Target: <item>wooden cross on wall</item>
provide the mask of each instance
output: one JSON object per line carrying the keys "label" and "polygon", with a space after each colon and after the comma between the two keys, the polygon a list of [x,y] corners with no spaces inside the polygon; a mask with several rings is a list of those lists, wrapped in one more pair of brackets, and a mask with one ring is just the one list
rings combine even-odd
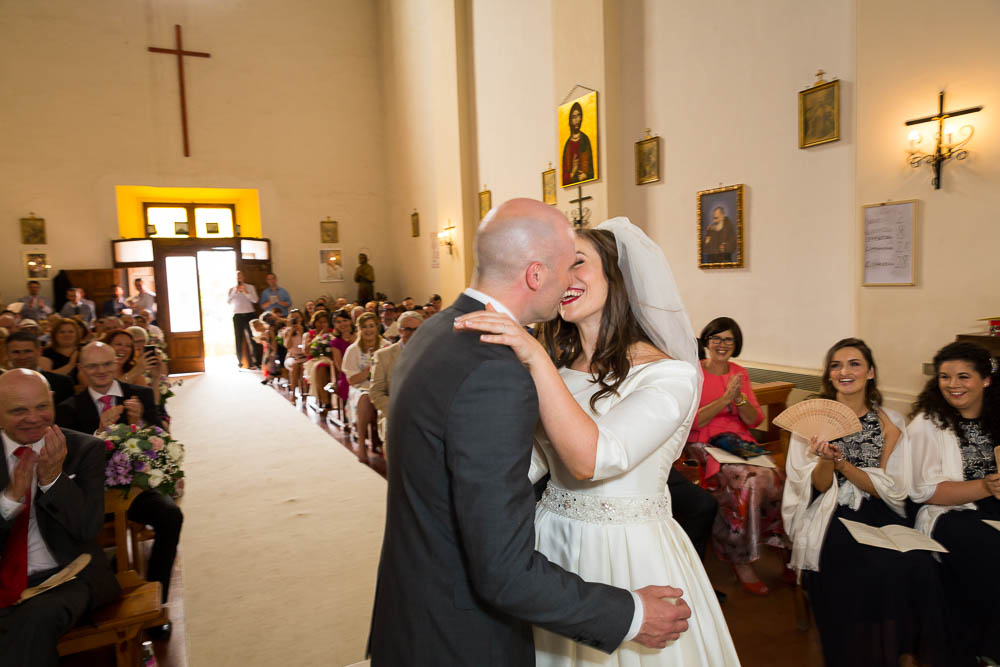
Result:
{"label": "wooden cross on wall", "polygon": [[577,204],[577,211],[571,211],[572,215],[572,222],[575,227],[582,228],[585,226],[590,213],[589,208],[585,209],[582,202],[593,199],[591,196],[583,196],[582,191],[582,185],[578,185],[578,194],[577,198],[569,200],[571,204]]}
{"label": "wooden cross on wall", "polygon": [[183,61],[183,56],[210,58],[210,54],[205,52],[185,51],[182,47],[181,25],[175,25],[175,36],[176,48],[170,49],[159,47],[148,47],[148,52],[176,55],[178,69],[180,105],[182,128],[184,157],[190,156],[187,119],[185,85]]}

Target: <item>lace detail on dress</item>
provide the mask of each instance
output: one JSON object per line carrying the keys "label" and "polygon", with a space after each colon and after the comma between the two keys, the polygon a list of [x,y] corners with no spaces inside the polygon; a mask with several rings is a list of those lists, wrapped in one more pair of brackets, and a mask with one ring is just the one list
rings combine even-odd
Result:
{"label": "lace detail on dress", "polygon": [[[842,450],[847,461],[858,468],[881,468],[881,458],[884,445],[884,436],[877,408],[873,408],[859,419],[863,428],[857,432],[834,441]],[[847,480],[840,472],[836,473],[838,485],[843,485]]]}
{"label": "lace detail on dress", "polygon": [[671,517],[670,500],[668,496],[639,496],[618,498],[577,493],[550,485],[545,488],[540,504],[546,509],[569,518],[591,523],[610,524],[632,524],[663,520]]}
{"label": "lace detail on dress", "polygon": [[994,444],[990,436],[983,427],[981,419],[959,419],[957,431],[963,467],[964,480],[978,480],[997,472],[997,467],[994,452]]}

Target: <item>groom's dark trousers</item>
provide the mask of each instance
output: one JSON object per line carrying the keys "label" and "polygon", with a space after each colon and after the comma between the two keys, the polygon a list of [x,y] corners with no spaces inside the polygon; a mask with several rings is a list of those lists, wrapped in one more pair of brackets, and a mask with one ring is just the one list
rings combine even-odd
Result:
{"label": "groom's dark trousers", "polygon": [[616,649],[626,635],[635,613],[631,593],[607,585],[590,583],[554,565],[534,549],[534,494],[528,476],[532,438],[538,419],[538,402],[532,379],[508,347],[480,343],[478,333],[453,331],[453,320],[461,314],[483,309],[484,305],[464,294],[450,307],[424,323],[404,349],[395,368],[389,410],[388,507],[369,646],[373,667],[413,665],[534,666],[532,623],[609,653]]}

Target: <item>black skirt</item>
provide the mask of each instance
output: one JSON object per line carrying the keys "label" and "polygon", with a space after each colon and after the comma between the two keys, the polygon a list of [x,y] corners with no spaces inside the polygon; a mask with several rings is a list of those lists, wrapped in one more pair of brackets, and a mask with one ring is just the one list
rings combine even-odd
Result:
{"label": "black skirt", "polygon": [[948,549],[950,553],[942,554],[942,576],[953,612],[961,623],[956,640],[963,652],[1000,661],[1000,580],[997,564],[1000,555],[1000,531],[985,523],[983,519],[1000,520],[1000,500],[990,497],[976,503],[978,510],[952,510],[939,517],[932,532],[932,537]]}
{"label": "black skirt", "polygon": [[949,633],[946,629],[943,592],[938,565],[928,551],[912,551],[905,553],[860,544],[850,534],[839,517],[877,527],[907,523],[879,499],[871,498],[864,501],[857,511],[839,505],[830,522],[820,554],[819,572],[807,572],[803,580],[809,594],[827,666],[898,667],[900,655],[912,654],[921,665],[959,665],[949,648]]}

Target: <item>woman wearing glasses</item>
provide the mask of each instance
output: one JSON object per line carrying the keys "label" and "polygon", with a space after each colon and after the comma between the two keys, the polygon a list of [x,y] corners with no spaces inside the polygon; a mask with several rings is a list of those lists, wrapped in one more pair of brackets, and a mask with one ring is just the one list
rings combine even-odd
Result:
{"label": "woman wearing glasses", "polygon": [[712,543],[715,553],[730,564],[741,584],[748,592],[764,596],[770,591],[756,573],[752,563],[759,559],[761,543],[787,550],[789,543],[782,526],[781,508],[784,474],[777,469],[730,463],[719,465],[706,454],[705,446],[712,446],[746,457],[767,453],[755,441],[749,430],[763,421],[763,414],[752,389],[746,369],[730,360],[742,350],[742,331],[732,318],[720,317],[709,322],[701,332],[699,342],[706,355],[702,362],[704,381],[698,412],[688,440],[688,453],[702,464],[705,487],[712,492],[720,506],[712,531]]}

